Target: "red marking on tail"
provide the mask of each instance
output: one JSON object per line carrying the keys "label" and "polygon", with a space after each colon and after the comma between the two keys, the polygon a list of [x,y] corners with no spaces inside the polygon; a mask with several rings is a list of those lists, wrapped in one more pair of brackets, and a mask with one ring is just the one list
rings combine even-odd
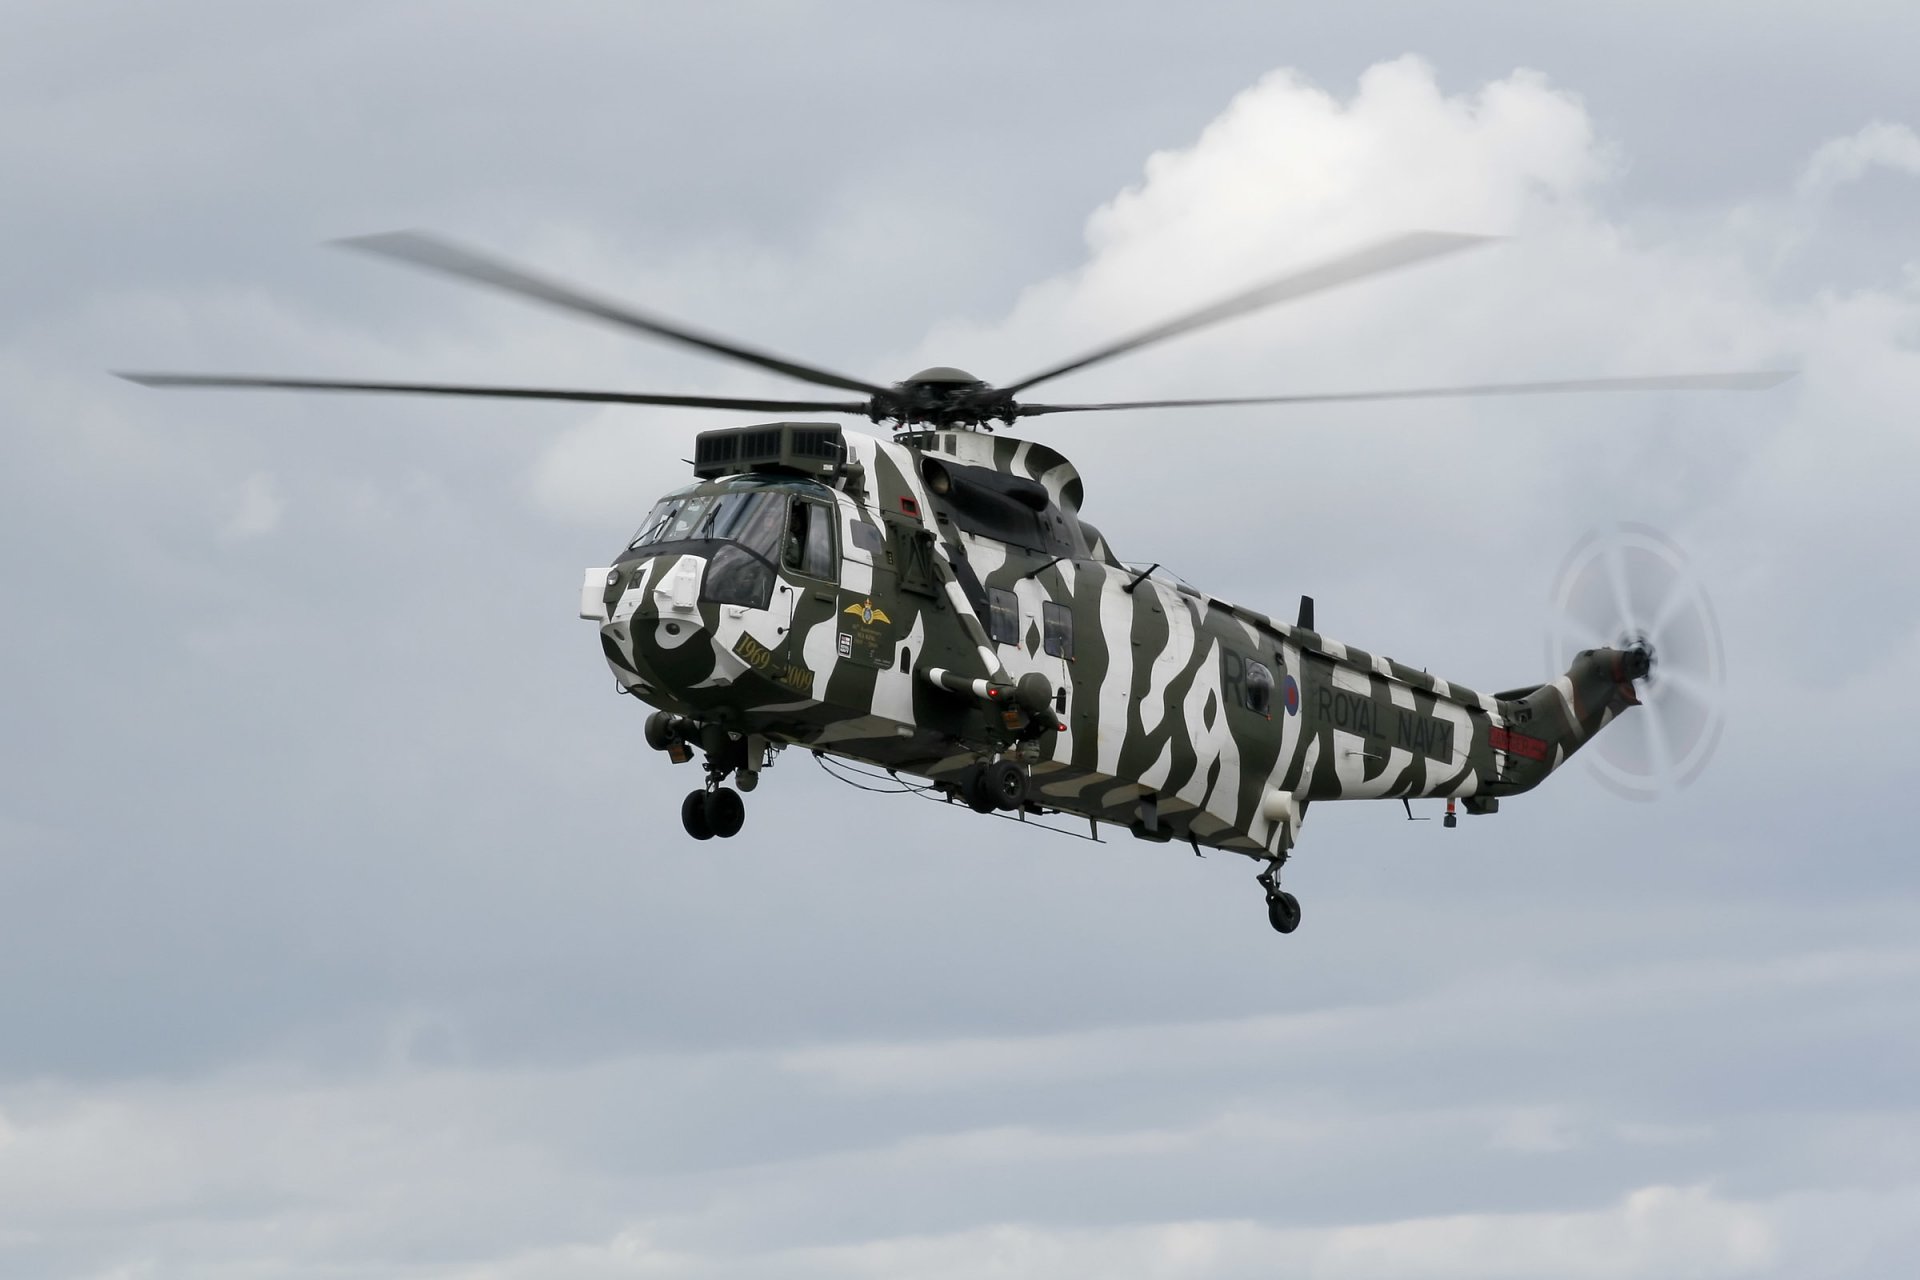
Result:
{"label": "red marking on tail", "polygon": [[1490,746],[1495,750],[1502,750],[1527,759],[1539,761],[1547,758],[1549,744],[1544,740],[1500,726],[1491,726],[1489,733]]}

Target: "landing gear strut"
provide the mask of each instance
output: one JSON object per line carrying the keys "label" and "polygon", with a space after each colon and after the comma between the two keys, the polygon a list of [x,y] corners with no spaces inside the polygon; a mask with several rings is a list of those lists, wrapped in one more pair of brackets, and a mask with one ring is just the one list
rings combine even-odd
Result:
{"label": "landing gear strut", "polygon": [[1284,850],[1270,861],[1267,867],[1256,878],[1266,892],[1267,910],[1271,927],[1279,933],[1290,934],[1298,928],[1302,914],[1300,903],[1296,897],[1280,887],[1278,873],[1289,856]]}
{"label": "landing gear strut", "polygon": [[[697,840],[732,837],[742,829],[746,810],[740,792],[754,790],[759,781],[759,771],[771,762],[772,753],[764,738],[730,731],[716,724],[700,724],[661,712],[650,717],[646,727],[647,743],[656,749],[665,750],[677,763],[692,758],[692,743],[696,741],[705,753],[705,788],[688,793],[681,804],[681,820],[688,835]],[[736,776],[738,789],[724,785],[728,778]]]}

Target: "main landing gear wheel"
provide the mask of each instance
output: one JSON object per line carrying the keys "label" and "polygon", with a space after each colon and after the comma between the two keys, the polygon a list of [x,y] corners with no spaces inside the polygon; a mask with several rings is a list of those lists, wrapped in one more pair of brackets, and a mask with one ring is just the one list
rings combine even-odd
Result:
{"label": "main landing gear wheel", "polygon": [[743,825],[745,815],[744,804],[739,793],[730,787],[721,786],[704,795],[704,818],[713,835],[722,838],[729,838],[737,834]]}
{"label": "main landing gear wheel", "polygon": [[964,785],[967,803],[978,812],[1008,811],[1018,809],[1025,803],[1027,794],[1027,777],[1017,764],[1007,760],[999,760],[980,766],[970,773]]}
{"label": "main landing gear wheel", "polygon": [[687,834],[697,840],[711,839],[716,833],[714,827],[709,818],[707,804],[709,797],[705,791],[693,791],[686,796],[681,807],[681,818]]}
{"label": "main landing gear wheel", "polygon": [[1299,925],[1302,914],[1300,903],[1294,895],[1284,890],[1274,890],[1267,898],[1269,921],[1273,929],[1282,934],[1291,934]]}

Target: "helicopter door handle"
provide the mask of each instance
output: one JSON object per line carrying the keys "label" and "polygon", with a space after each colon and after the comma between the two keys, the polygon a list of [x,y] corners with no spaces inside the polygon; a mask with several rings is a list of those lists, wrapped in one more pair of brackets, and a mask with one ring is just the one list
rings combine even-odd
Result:
{"label": "helicopter door handle", "polygon": [[815,591],[812,597],[817,601],[824,602],[830,604],[834,602],[834,596],[830,593]]}

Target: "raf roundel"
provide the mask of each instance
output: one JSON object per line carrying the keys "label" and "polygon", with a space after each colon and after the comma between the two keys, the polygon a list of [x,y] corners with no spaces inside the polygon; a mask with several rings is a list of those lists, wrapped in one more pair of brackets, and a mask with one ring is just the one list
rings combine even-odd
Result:
{"label": "raf roundel", "polygon": [[1283,699],[1286,711],[1289,716],[1297,715],[1300,703],[1300,696],[1297,682],[1293,676],[1287,675],[1283,682]]}

